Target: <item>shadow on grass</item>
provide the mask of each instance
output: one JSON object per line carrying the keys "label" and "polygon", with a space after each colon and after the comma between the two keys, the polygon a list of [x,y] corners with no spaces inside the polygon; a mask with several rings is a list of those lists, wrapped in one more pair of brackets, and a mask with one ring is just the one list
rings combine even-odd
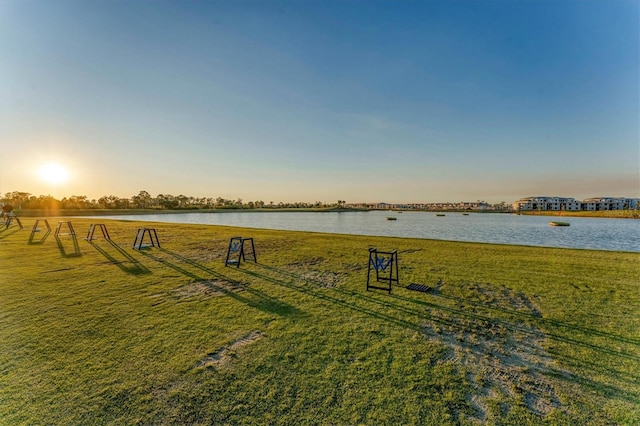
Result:
{"label": "shadow on grass", "polygon": [[[421,305],[431,309],[436,309],[460,317],[465,317],[469,319],[496,322],[512,330],[526,333],[527,329],[516,325],[503,319],[499,319],[483,314],[469,312],[469,311],[456,308],[452,308],[444,305],[423,300],[418,300],[411,298],[394,294],[390,296],[396,299]],[[545,327],[545,337],[573,345],[580,346],[609,355],[628,359],[640,362],[640,357],[629,353],[613,350],[606,347],[587,342],[554,332],[549,330],[549,327]],[[449,296],[435,295],[436,298],[445,298],[476,305],[483,308],[496,310],[507,313],[512,316],[524,317],[529,322],[538,326],[560,323],[564,328],[573,329],[574,326],[556,321],[546,321],[542,318],[530,314],[501,308],[492,307],[468,299],[451,297]],[[595,330],[579,327],[575,327],[575,331],[580,331],[587,335],[608,338],[613,338],[619,341],[620,336],[614,336]],[[631,344],[638,345],[633,339],[629,339]]]}
{"label": "shadow on grass", "polygon": [[524,312],[488,305],[478,301],[454,296],[447,295],[437,292],[432,294],[437,297],[451,300],[460,303],[464,303],[490,310],[502,312],[508,315],[520,317],[540,323],[551,325],[556,327],[563,328],[573,331],[578,331],[591,336],[597,336],[637,346],[640,348],[640,340],[614,334],[578,325],[565,323],[557,320],[542,318],[533,314],[529,314]]}
{"label": "shadow on grass", "polygon": [[75,234],[71,234],[71,244],[68,243],[68,241],[63,241],[58,235],[54,235],[58,248],[60,252],[63,257],[78,257],[82,256],[78,242]]}
{"label": "shadow on grass", "polygon": [[211,277],[230,283],[231,285],[248,293],[252,297],[246,297],[222,285],[217,285],[211,282],[205,283],[210,287],[223,294],[256,309],[285,317],[303,316],[303,312],[294,306],[285,303],[263,292],[253,288],[192,260],[182,255],[163,248],[157,248],[159,251],[205,273],[208,277],[202,276],[174,263],[160,257],[152,254],[148,251],[140,251],[141,254],[174,270],[197,281],[206,281],[211,279]]}
{"label": "shadow on grass", "polygon": [[[341,291],[334,288],[325,288],[323,283],[319,283],[315,280],[310,279],[292,274],[283,271],[285,275],[292,279],[308,283],[314,284],[315,288],[308,286],[302,286],[250,270],[239,268],[237,271],[271,283],[291,289],[316,298],[351,310],[369,315],[375,318],[387,321],[403,327],[417,331],[421,331],[421,327],[417,324],[370,308],[356,305],[350,302],[331,295],[330,292]],[[260,264],[254,264],[259,267],[278,272],[278,269]],[[383,302],[372,299],[371,301],[390,308],[391,306]],[[358,293],[344,293],[350,296],[356,296]]]}
{"label": "shadow on grass", "polygon": [[[519,317],[537,325],[551,325],[573,331],[579,331],[587,335],[600,337],[640,347],[640,340],[633,339],[580,326],[564,323],[560,321],[542,318],[536,315],[514,310],[488,305],[474,300],[447,295],[437,292],[428,294],[436,297],[451,300],[460,303],[464,303],[485,309],[501,312],[513,317]],[[496,318],[459,309],[451,308],[443,305],[396,294],[390,294],[391,298],[445,311],[452,314],[478,320],[491,321],[495,322]],[[568,343],[575,344],[616,356],[632,359],[640,362],[640,357],[585,342],[558,334],[546,333],[550,337]],[[322,282],[281,269],[261,264],[256,265],[296,280],[319,286],[325,286]],[[376,299],[343,289],[334,288],[338,292],[367,299],[372,302],[389,306],[388,304]],[[498,320],[505,326],[521,332],[526,332],[526,330],[503,320]],[[418,311],[397,306],[395,307],[408,313],[418,313]]]}
{"label": "shadow on grass", "polygon": [[[613,360],[603,361],[603,356],[608,356],[637,363],[640,358],[632,354],[616,350],[555,332],[549,331],[549,327],[540,327],[544,324],[543,319],[536,316],[506,309],[499,309],[514,316],[511,320],[480,313],[470,312],[466,310],[448,307],[441,304],[418,300],[398,295],[392,295],[396,299],[418,304],[433,312],[439,311],[448,314],[453,318],[466,320],[472,327],[484,325],[492,326],[499,325],[515,334],[535,336],[538,330],[543,338],[567,344],[573,347],[580,346],[596,353],[593,358],[599,360],[595,363],[589,359],[580,358],[553,350],[543,349],[547,354],[552,355],[554,359],[561,360],[563,364],[572,368],[578,368],[584,371],[597,372],[608,377],[617,382],[636,387],[640,386],[640,378],[632,372],[614,368],[621,365]],[[586,386],[607,396],[616,396],[635,403],[640,399],[637,394],[621,388],[564,370],[558,369],[547,365],[542,367],[531,367],[541,374]],[[520,341],[520,348],[530,354],[534,354],[539,349]],[[460,331],[465,331],[464,322],[455,325]],[[529,328],[525,324],[519,316],[524,316],[528,319]],[[489,309],[495,307],[478,304]],[[594,335],[600,338],[600,333]],[[473,350],[469,346],[466,350]]]}
{"label": "shadow on grass", "polygon": [[[634,372],[628,372],[616,370],[598,361],[592,361],[578,358],[564,353],[560,353],[554,350],[547,349],[547,352],[552,355],[557,359],[562,359],[565,365],[584,369],[604,374],[631,385],[640,386],[640,377]],[[556,375],[562,375],[567,376],[567,372],[562,372],[556,369]],[[640,394],[635,397],[640,401]]]}
{"label": "shadow on grass", "polygon": [[[28,244],[33,245],[43,245],[46,240],[51,233],[51,229],[47,228],[44,232],[36,228],[37,229],[32,229],[28,242]],[[42,232],[41,236],[39,239],[35,239],[35,235],[40,232]]]}
{"label": "shadow on grass", "polygon": [[[134,275],[141,275],[150,273],[150,271],[136,259],[111,240],[104,240],[109,244],[117,251],[118,256],[124,260],[119,260],[113,255],[93,241],[87,241],[88,243],[108,260],[122,270],[123,272]],[[128,266],[129,263],[132,266]]]}
{"label": "shadow on grass", "polygon": [[[422,309],[414,309],[390,303],[385,300],[387,295],[380,293],[381,298],[374,295],[370,296],[356,291],[346,290],[339,287],[330,288],[333,292],[341,294],[347,297],[351,297],[375,304],[383,308],[395,310],[407,315],[418,316],[439,322],[444,325],[454,326],[455,322],[447,320],[443,318],[436,318],[429,315]],[[301,282],[312,286],[318,289],[328,289],[322,281],[263,264],[255,264],[259,267],[287,277],[293,280]],[[303,287],[272,278],[261,274],[253,273],[258,277],[287,287],[323,298],[333,299],[341,302],[340,304],[348,307],[352,309],[357,308],[351,303],[346,303],[340,299],[318,293],[312,293],[313,289]],[[421,325],[387,315],[374,310],[360,308],[362,312],[368,312],[375,313],[378,318],[385,319],[390,319],[394,322],[407,328],[422,332],[423,330]]]}
{"label": "shadow on grass", "polygon": [[21,230],[19,227],[11,227],[7,230],[1,223],[0,226],[0,240],[4,239],[17,232]]}
{"label": "shadow on grass", "polygon": [[[256,263],[257,267],[286,277],[290,280],[277,279],[254,271],[240,269],[240,271],[260,279],[289,288],[361,313],[402,326],[408,329],[424,332],[424,324],[416,324],[390,314],[381,312],[375,308],[359,306],[353,301],[356,299],[377,305],[384,310],[392,309],[406,315],[418,316],[420,322],[428,320],[444,326],[459,327],[460,323],[456,320],[430,314],[426,308],[448,313],[454,318],[466,318],[477,323],[499,324],[506,329],[515,332],[531,334],[533,330],[493,316],[473,313],[439,304],[395,294],[388,296],[397,301],[412,303],[424,308],[417,309],[385,301],[386,293],[380,297],[338,288],[324,289],[324,283],[278,268]],[[614,396],[633,402],[639,399],[637,394],[614,386],[561,370],[550,368],[545,368],[538,373],[582,385],[609,396]],[[635,375],[614,369],[600,363],[594,363],[555,353],[556,358],[566,358],[566,364],[581,367],[590,371],[599,371],[614,379],[632,386],[640,386],[640,381]],[[638,361],[639,357],[555,333],[544,332],[544,337],[573,345],[577,345],[612,356]],[[513,310],[497,308],[461,298],[452,298],[490,309],[495,309],[513,316],[521,316],[531,321],[543,324],[545,320],[537,316]],[[326,293],[339,293],[353,300],[348,301]],[[547,320],[566,328],[572,328],[569,324]],[[609,334],[593,330],[595,336],[601,337]],[[293,281],[306,283],[306,286],[295,285]],[[592,329],[577,327],[584,332]],[[613,336],[617,339],[626,339],[619,336]],[[630,343],[635,343],[633,339],[629,339]],[[449,297],[437,295],[444,299]]]}

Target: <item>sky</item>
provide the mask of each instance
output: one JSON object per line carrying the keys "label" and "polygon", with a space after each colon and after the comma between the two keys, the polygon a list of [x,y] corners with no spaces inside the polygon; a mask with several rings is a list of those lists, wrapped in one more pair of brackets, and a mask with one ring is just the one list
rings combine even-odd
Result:
{"label": "sky", "polygon": [[539,195],[584,198],[600,196],[640,197],[640,2],[633,0],[516,0],[332,1],[0,0],[0,194],[17,191],[60,198],[75,195],[95,199],[109,194],[128,198],[141,192],[273,202],[449,202],[482,200],[495,203]]}

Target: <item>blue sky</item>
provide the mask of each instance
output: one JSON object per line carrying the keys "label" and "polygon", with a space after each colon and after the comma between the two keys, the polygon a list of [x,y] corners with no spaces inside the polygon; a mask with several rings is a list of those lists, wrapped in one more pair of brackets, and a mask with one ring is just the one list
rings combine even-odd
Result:
{"label": "blue sky", "polygon": [[[634,0],[354,1],[131,1],[0,0],[0,193],[23,191],[35,194],[132,197],[142,190],[151,193],[271,201],[375,202],[510,201],[532,195],[640,197],[640,3]],[[38,177],[38,167],[52,161],[69,170],[69,180],[55,185]]]}

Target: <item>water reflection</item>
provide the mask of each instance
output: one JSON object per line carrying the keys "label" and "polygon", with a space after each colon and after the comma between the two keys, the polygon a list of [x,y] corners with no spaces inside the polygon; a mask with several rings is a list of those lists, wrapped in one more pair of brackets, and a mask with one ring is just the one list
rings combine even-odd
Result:
{"label": "water reflection", "polygon": [[[272,229],[380,236],[388,236],[505,244],[640,252],[640,221],[631,219],[612,219],[563,217],[562,221],[570,222],[569,227],[552,227],[548,223],[558,217],[484,213],[448,213],[442,218],[431,212],[406,212],[373,211],[369,212],[268,212],[262,213],[248,212],[199,213],[132,215],[105,217],[111,219],[176,223],[204,224]],[[386,220],[391,215],[396,216],[397,220]]]}

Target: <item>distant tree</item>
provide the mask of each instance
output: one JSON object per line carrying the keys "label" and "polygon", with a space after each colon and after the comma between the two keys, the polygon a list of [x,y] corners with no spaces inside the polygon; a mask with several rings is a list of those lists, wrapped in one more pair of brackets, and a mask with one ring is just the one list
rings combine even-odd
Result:
{"label": "distant tree", "polygon": [[104,196],[103,196],[98,199],[98,207],[101,208],[105,209],[112,208],[109,198],[110,197]]}
{"label": "distant tree", "polygon": [[178,201],[178,205],[180,208],[184,208],[188,206],[189,199],[190,198],[183,195],[180,195],[176,197]]}
{"label": "distant tree", "polygon": [[32,194],[25,192],[21,192],[15,191],[6,193],[3,199],[3,202],[11,204],[14,208],[17,207],[28,207],[29,200],[32,196]]}
{"label": "distant tree", "polygon": [[120,209],[126,209],[130,208],[131,204],[131,200],[127,198],[122,198],[114,196],[110,196],[114,199],[115,208]]}
{"label": "distant tree", "polygon": [[160,206],[164,209],[173,209],[177,207],[178,206],[178,202],[173,195],[169,194],[159,194],[157,197],[157,201]]}
{"label": "distant tree", "polygon": [[131,198],[133,203],[135,207],[145,209],[151,207],[152,198],[150,194],[146,191],[140,191],[139,195],[134,196]]}
{"label": "distant tree", "polygon": [[48,209],[57,209],[61,208],[60,201],[49,195],[45,196],[41,195],[37,199],[31,200],[29,207],[31,208]]}
{"label": "distant tree", "polygon": [[[108,196],[104,196],[99,198],[97,203],[97,207],[101,208],[110,209],[124,208],[120,198],[114,195],[110,195]],[[129,200],[125,198],[127,207],[129,203]]]}
{"label": "distant tree", "polygon": [[73,195],[68,198],[63,198],[60,202],[61,208],[66,209],[83,209],[90,208],[91,206],[86,196],[79,196]]}

